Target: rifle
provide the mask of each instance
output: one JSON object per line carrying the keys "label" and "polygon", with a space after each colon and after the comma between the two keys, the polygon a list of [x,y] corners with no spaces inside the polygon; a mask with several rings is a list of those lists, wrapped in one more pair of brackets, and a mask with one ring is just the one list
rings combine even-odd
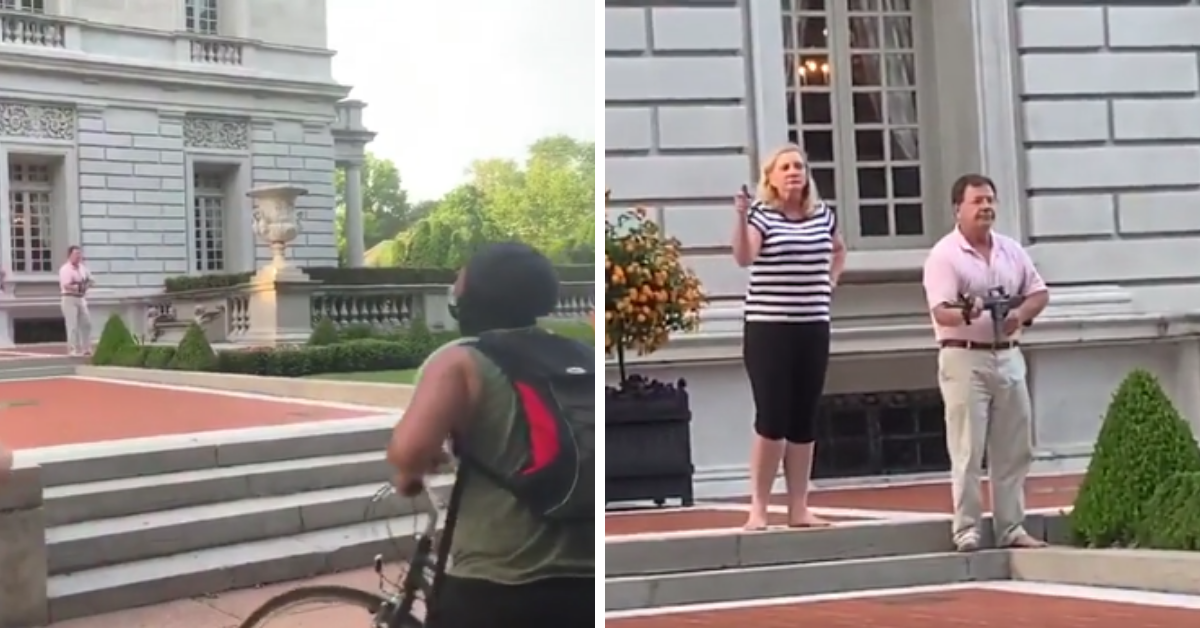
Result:
{"label": "rifle", "polygon": [[[1005,335],[1003,329],[1004,321],[1010,312],[1024,303],[1025,297],[1021,295],[1008,295],[1002,287],[995,287],[988,290],[982,300],[981,309],[990,313],[992,321],[994,342],[998,344],[1005,341]],[[965,324],[971,324],[970,313],[974,305],[975,299],[965,294],[959,294],[958,299],[945,305],[961,310]],[[1030,327],[1033,321],[1024,321],[1023,326]]]}

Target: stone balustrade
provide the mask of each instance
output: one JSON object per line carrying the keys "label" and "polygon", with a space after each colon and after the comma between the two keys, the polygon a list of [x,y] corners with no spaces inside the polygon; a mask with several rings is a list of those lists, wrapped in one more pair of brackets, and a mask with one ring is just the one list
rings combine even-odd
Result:
{"label": "stone balustrade", "polygon": [[[213,344],[258,345],[290,344],[304,341],[315,323],[326,317],[337,327],[367,326],[383,331],[402,329],[420,318],[432,329],[454,329],[456,324],[449,312],[450,287],[442,285],[331,285],[315,281],[244,285],[140,297],[141,309],[125,307],[121,310],[134,334],[146,342],[177,343],[191,322],[199,322]],[[560,291],[559,306],[551,317],[562,320],[587,320],[595,306],[594,285],[589,282],[565,282]],[[273,305],[269,310],[252,304],[256,301]]]}
{"label": "stone balustrade", "polygon": [[302,81],[329,82],[331,75],[331,56],[328,51],[277,45],[256,40],[185,32],[139,29],[61,16],[0,9],[0,46],[21,46],[26,53],[44,52],[50,55],[66,52],[88,55],[111,62],[115,56],[134,63],[206,66],[210,70],[228,69],[239,72],[243,69],[267,75],[283,76]]}

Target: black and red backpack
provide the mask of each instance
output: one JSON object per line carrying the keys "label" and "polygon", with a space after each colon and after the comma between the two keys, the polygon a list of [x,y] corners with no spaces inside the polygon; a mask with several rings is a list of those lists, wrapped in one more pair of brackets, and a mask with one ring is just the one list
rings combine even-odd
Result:
{"label": "black and red backpack", "polygon": [[530,332],[508,332],[486,333],[463,344],[475,349],[495,363],[510,381],[516,398],[516,446],[522,449],[523,463],[515,470],[498,470],[471,456],[469,449],[458,451],[464,472],[478,472],[509,491],[541,518],[558,522],[594,522],[596,510],[594,444],[595,402],[595,372],[594,349],[581,342],[536,329]]}

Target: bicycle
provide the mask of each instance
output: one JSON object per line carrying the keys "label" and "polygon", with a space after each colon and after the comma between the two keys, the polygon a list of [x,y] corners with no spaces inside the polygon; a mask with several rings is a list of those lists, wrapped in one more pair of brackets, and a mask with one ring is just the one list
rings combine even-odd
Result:
{"label": "bicycle", "polygon": [[[347,606],[362,608],[371,619],[370,628],[423,628],[425,622],[414,615],[414,607],[419,598],[428,601],[431,597],[434,575],[436,571],[435,541],[438,523],[447,507],[426,483],[423,492],[429,504],[428,520],[418,538],[407,570],[400,579],[390,580],[384,573],[384,560],[382,554],[374,557],[374,569],[380,580],[380,592],[371,592],[353,587],[338,585],[301,586],[269,599],[256,609],[240,624],[239,628],[263,628],[285,611],[312,604]],[[371,500],[372,504],[393,494],[395,489],[388,483]]]}

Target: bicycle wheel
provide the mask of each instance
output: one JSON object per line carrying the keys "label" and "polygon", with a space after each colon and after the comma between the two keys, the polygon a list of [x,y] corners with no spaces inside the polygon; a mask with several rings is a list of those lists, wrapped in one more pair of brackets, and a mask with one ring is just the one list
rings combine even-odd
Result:
{"label": "bicycle wheel", "polygon": [[334,585],[301,587],[288,591],[269,599],[253,612],[240,624],[239,628],[266,628],[272,626],[279,628],[285,628],[288,624],[286,617],[295,613],[314,610],[313,606],[323,606],[333,608],[357,608],[362,610],[362,627],[367,628],[421,628],[423,623],[411,616],[402,619],[398,625],[386,626],[378,626],[374,623],[377,615],[387,600],[378,594],[350,587]]}

